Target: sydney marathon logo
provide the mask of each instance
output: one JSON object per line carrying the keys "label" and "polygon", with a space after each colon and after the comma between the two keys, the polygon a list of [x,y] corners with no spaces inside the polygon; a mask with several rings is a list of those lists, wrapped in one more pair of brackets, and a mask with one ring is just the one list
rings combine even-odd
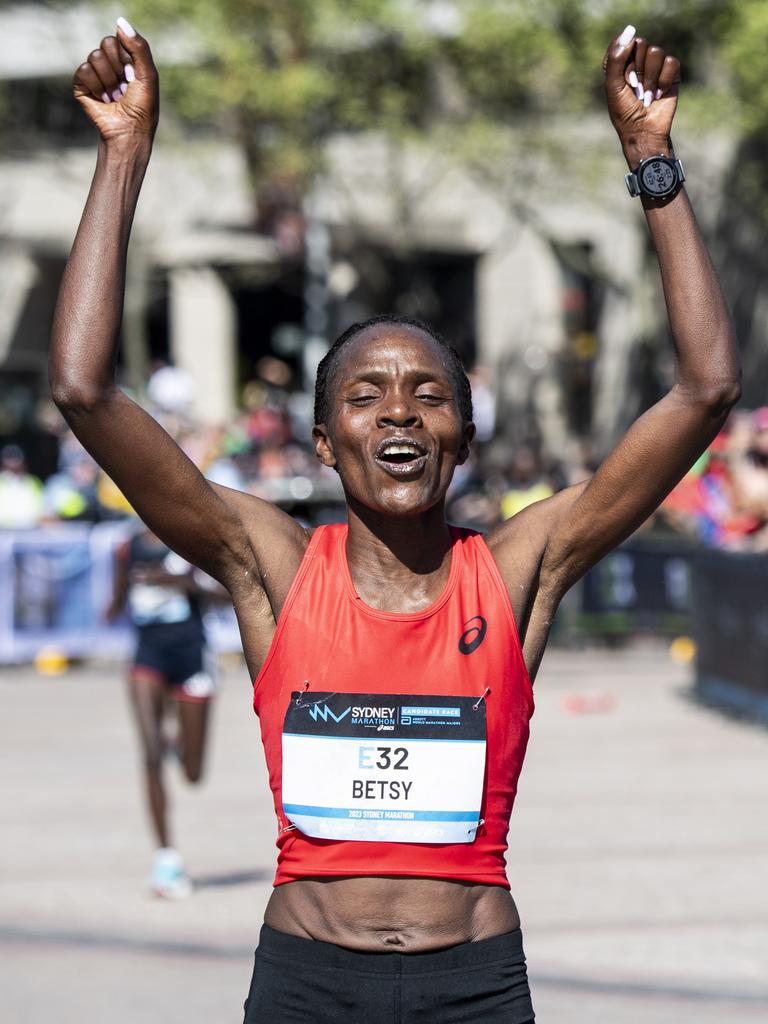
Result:
{"label": "sydney marathon logo", "polygon": [[349,716],[349,724],[373,728],[379,731],[393,729],[395,722],[396,707],[386,706],[350,706],[336,714],[327,704],[319,704],[309,708],[309,713],[314,722],[328,722],[329,719],[338,724]]}

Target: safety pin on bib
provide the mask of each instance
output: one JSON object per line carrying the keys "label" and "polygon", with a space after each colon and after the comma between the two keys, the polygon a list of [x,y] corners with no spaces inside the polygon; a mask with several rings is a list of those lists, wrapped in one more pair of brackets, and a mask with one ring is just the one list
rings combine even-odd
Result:
{"label": "safety pin on bib", "polygon": [[479,831],[480,827],[484,825],[484,819],[480,818],[477,825],[467,830],[467,834],[471,834]]}
{"label": "safety pin on bib", "polygon": [[297,707],[302,707],[302,698],[309,688],[309,680],[305,680],[304,685],[298,697],[296,698],[295,703]]}
{"label": "safety pin on bib", "polygon": [[478,699],[476,703],[472,705],[472,710],[478,711],[481,703],[490,695],[491,691],[490,687],[486,687],[482,695]]}

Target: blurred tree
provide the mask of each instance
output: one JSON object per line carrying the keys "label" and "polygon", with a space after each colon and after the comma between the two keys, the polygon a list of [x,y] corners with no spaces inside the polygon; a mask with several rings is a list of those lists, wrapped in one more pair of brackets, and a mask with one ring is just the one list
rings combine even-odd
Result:
{"label": "blurred tree", "polygon": [[[500,127],[552,113],[579,114],[600,102],[600,62],[607,40],[637,14],[635,4],[610,0],[597,4],[579,0],[348,0],[130,0],[128,12],[146,32],[159,28],[178,35],[191,60],[164,68],[164,92],[179,115],[197,124],[214,122],[242,143],[254,181],[287,174],[302,182],[320,165],[324,140],[335,131],[380,131],[417,138],[451,125],[478,145]],[[687,80],[711,88],[717,76],[724,27],[732,23],[734,9],[753,8],[752,18],[768,27],[768,15],[759,0],[684,0],[673,5],[652,1],[642,9],[645,28],[683,58]],[[760,95],[768,90],[754,62],[744,78],[743,96]],[[735,65],[747,67],[738,52],[740,36],[730,45]],[[751,74],[759,88],[750,92]]]}
{"label": "blurred tree", "polygon": [[424,95],[423,65],[411,43],[415,34],[401,24],[399,5],[391,0],[133,0],[129,13],[147,34],[157,27],[178,35],[192,60],[162,68],[164,94],[183,121],[220,129],[241,144],[253,183],[257,188],[271,181],[291,182],[301,190],[322,162],[324,144],[332,131],[389,128],[418,122],[420,98]]}
{"label": "blurred tree", "polygon": [[748,408],[768,404],[768,256],[765,243],[768,226],[768,83],[761,67],[768,42],[768,5],[757,0],[734,0],[721,39],[721,49],[726,61],[733,100],[731,107],[734,116],[730,124],[738,132],[732,163],[723,180],[716,238],[716,251],[742,351],[744,375],[743,402]]}
{"label": "blurred tree", "polygon": [[[433,164],[436,176],[454,161],[473,171],[520,216],[546,235],[534,212],[547,176],[536,174],[536,167],[569,168],[569,187],[590,191],[588,132],[584,132],[584,165],[574,170],[574,136],[579,137],[585,113],[603,108],[600,64],[606,42],[629,22],[682,58],[685,96],[679,120],[698,134],[723,127],[742,140],[724,193],[712,198],[722,206],[718,232],[721,265],[732,268],[727,282],[742,337],[762,368],[764,312],[768,312],[762,281],[768,279],[768,256],[762,243],[768,216],[768,134],[768,83],[758,58],[768,44],[768,5],[759,0],[647,0],[641,11],[627,0],[304,0],[129,0],[126,13],[145,33],[178,43],[184,60],[162,68],[164,99],[187,126],[213,128],[240,143],[257,198],[257,226],[268,231],[271,212],[287,202],[296,205],[323,163],[327,140],[336,133],[374,132],[386,139],[399,223],[408,228],[428,180],[415,195],[404,179],[402,151],[424,142],[439,157]],[[699,184],[709,172],[705,166],[696,169]],[[667,328],[659,319],[659,341]]]}

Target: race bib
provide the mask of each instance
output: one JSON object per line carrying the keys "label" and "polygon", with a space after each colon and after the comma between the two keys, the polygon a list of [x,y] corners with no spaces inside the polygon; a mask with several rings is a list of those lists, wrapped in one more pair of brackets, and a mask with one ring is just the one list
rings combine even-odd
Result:
{"label": "race bib", "polygon": [[288,820],[305,835],[320,839],[422,843],[472,843],[479,827],[486,754],[486,701],[468,697],[344,693],[316,694],[294,692],[285,716],[282,741],[282,807]]}

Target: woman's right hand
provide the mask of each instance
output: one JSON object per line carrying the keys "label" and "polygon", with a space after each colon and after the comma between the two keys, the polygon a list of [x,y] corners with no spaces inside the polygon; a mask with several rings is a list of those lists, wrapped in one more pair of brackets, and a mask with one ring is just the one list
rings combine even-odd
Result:
{"label": "woman's right hand", "polygon": [[157,125],[159,109],[159,78],[148,43],[121,17],[118,21],[116,36],[107,36],[75,73],[73,83],[75,97],[99,132],[102,140],[108,144],[123,140],[145,141],[152,142]]}

